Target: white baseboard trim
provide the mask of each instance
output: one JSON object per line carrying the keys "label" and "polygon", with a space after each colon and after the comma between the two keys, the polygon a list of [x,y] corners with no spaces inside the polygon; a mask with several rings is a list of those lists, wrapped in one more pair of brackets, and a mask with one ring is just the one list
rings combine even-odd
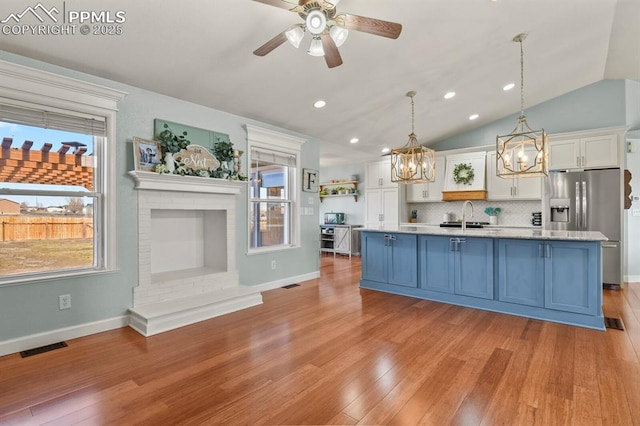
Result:
{"label": "white baseboard trim", "polygon": [[627,275],[624,277],[624,281],[627,283],[631,283],[640,282],[640,275]]}
{"label": "white baseboard trim", "polygon": [[[159,322],[154,330],[147,329],[148,325],[143,324],[133,315],[127,315],[50,331],[17,338],[0,342],[0,356],[16,353],[24,350],[31,349],[58,342],[77,338],[124,327],[129,325],[137,331],[144,335],[152,335],[190,323],[209,317],[223,315],[227,313],[257,305],[261,303],[261,298],[258,293],[318,278],[321,276],[319,270],[309,273],[251,286],[240,286],[240,287],[255,293],[221,305],[215,310],[202,310],[205,312],[192,312],[190,318],[174,318],[168,323]],[[640,276],[632,276],[636,281],[640,281]]]}
{"label": "white baseboard trim", "polygon": [[47,345],[58,342],[86,336],[127,326],[129,323],[129,315],[122,316],[89,323],[26,336],[10,340],[0,342],[0,356],[11,354]]}
{"label": "white baseboard trim", "polygon": [[253,286],[244,286],[254,288],[261,292],[270,290],[282,287],[288,285],[299,283],[310,280],[315,279],[320,277],[320,271],[316,271],[298,276],[284,278],[279,280],[269,282],[260,284]]}

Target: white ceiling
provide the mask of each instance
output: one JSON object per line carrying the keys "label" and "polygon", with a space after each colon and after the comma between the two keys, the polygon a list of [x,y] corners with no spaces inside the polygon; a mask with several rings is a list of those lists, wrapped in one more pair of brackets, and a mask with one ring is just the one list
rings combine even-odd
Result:
{"label": "white ceiling", "polygon": [[[425,145],[474,128],[519,111],[520,50],[512,38],[521,31],[530,34],[524,43],[525,59],[525,100],[528,107],[603,79],[640,79],[640,0],[341,0],[338,11],[401,23],[404,29],[397,41],[351,30],[348,40],[340,49],[344,65],[328,70],[323,58],[307,56],[308,34],[299,50],[286,43],[264,57],[253,56],[252,51],[288,27],[303,21],[294,13],[250,0],[105,0],[89,3],[79,0],[66,0],[66,10],[125,10],[124,34],[116,36],[0,36],[3,50],[139,87],[303,133],[321,139],[321,165],[361,161],[379,156],[382,146],[398,147],[406,144],[411,127],[411,106],[405,92],[417,90],[415,132]],[[36,0],[1,0],[0,19],[36,4]],[[312,103],[321,98],[327,101],[325,109],[315,110]],[[516,82],[516,89],[504,93],[501,88],[508,82]],[[458,95],[446,101],[443,96],[450,89]],[[467,119],[472,112],[481,116],[473,123]],[[46,7],[63,2],[42,0]],[[357,145],[348,143],[353,136],[361,139]]]}

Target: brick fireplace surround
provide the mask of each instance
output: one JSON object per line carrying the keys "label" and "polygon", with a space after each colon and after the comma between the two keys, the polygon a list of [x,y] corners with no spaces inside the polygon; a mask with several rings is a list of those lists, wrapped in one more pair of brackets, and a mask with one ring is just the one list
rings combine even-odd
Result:
{"label": "brick fireplace surround", "polygon": [[262,303],[262,297],[259,291],[250,287],[240,286],[236,264],[236,204],[241,188],[247,183],[219,179],[166,175],[149,172],[134,171],[129,174],[134,178],[138,195],[138,284],[134,289],[133,306],[130,310],[130,326],[145,336],[149,336],[224,314],[254,306]]}

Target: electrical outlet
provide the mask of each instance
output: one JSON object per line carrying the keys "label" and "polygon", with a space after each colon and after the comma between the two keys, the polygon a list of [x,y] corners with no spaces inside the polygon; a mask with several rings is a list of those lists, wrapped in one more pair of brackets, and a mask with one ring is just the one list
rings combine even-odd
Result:
{"label": "electrical outlet", "polygon": [[277,261],[273,260],[271,262],[271,269],[274,270],[276,269],[276,262]]}
{"label": "electrical outlet", "polygon": [[60,295],[59,298],[59,309],[62,310],[70,309],[71,307],[71,296],[68,294],[64,295]]}
{"label": "electrical outlet", "polygon": [[638,209],[634,208],[632,211],[632,216],[636,217],[639,216],[640,216],[640,209]]}

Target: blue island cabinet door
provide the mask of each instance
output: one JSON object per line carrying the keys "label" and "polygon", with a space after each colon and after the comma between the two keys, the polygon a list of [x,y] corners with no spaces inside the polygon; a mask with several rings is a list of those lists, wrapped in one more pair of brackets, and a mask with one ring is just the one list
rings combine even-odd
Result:
{"label": "blue island cabinet door", "polygon": [[417,274],[418,276],[417,255],[417,236],[409,234],[388,234],[388,283],[390,284],[416,288],[418,283]]}
{"label": "blue island cabinet door", "polygon": [[544,306],[544,242],[532,240],[501,239],[498,242],[498,277],[499,301],[534,306]]}
{"label": "blue island cabinet door", "polygon": [[460,242],[454,244],[455,265],[454,270],[454,288],[456,294],[488,299],[493,299],[494,295],[493,238],[460,238]]}
{"label": "blue island cabinet door", "polygon": [[373,232],[363,232],[361,236],[362,279],[366,280],[387,283],[387,239],[383,233]]}
{"label": "blue island cabinet door", "polygon": [[453,274],[454,258],[453,245],[449,237],[431,236],[420,236],[418,252],[419,256],[419,287],[423,289],[437,291],[447,293],[454,293],[454,283]]}
{"label": "blue island cabinet door", "polygon": [[601,300],[598,296],[598,292],[602,293],[602,283],[600,266],[601,262],[600,242],[575,242],[553,241],[545,244],[545,308],[584,314],[595,315],[599,313]]}

